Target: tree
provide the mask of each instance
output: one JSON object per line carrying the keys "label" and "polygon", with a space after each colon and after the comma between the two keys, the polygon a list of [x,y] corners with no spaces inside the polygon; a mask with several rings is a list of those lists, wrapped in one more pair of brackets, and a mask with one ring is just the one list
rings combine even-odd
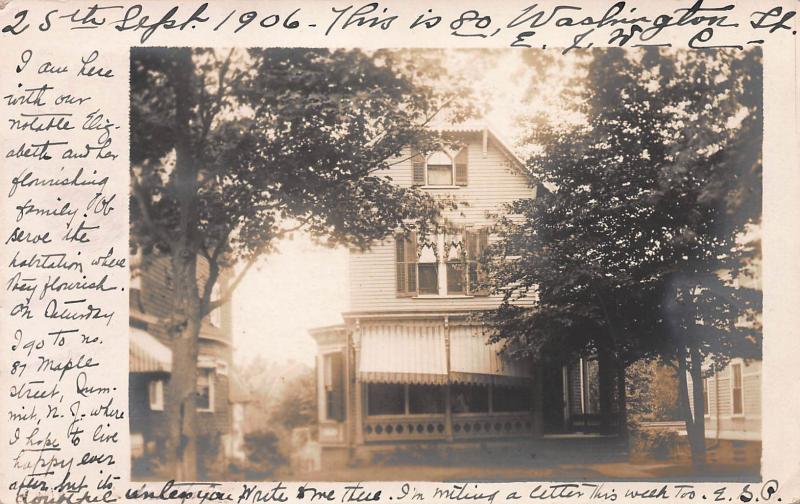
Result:
{"label": "tree", "polygon": [[[170,407],[170,445],[167,451],[179,462],[180,478],[193,478],[196,471],[196,421],[194,404],[198,334],[203,317],[230,299],[233,291],[258,258],[273,251],[279,240],[301,229],[325,244],[364,248],[393,232],[415,226],[424,231],[446,205],[415,189],[401,188],[379,173],[402,156],[406,146],[429,151],[442,140],[426,129],[427,121],[445,109],[457,118],[468,111],[465,92],[436,63],[436,53],[307,49],[253,49],[248,51],[177,48],[166,49],[134,48],[131,59],[131,245],[170,256],[175,289],[174,314],[168,325],[173,338],[174,374],[169,384],[171,397],[179,398]],[[221,272],[240,264],[239,273],[219,299],[210,299]],[[198,278],[197,258],[208,263],[208,278],[202,283]]]}
{"label": "tree", "polygon": [[[618,366],[621,377],[626,366],[640,359],[658,357],[678,366],[679,395],[695,463],[704,461],[703,413],[693,416],[689,407],[690,395],[697,412],[702,412],[702,367],[707,358],[722,364],[733,355],[756,356],[760,351],[760,332],[755,316],[760,310],[760,292],[736,285],[759,250],[740,241],[745,230],[760,219],[761,185],[760,135],[761,115],[760,52],[694,52],[651,49],[631,52],[613,49],[584,52],[575,62],[575,75],[561,98],[565,107],[562,114],[581,119],[565,123],[546,117],[534,118],[525,140],[538,148],[528,163],[532,183],[540,187],[536,199],[517,201],[510,205],[511,216],[498,222],[499,241],[489,250],[492,285],[506,296],[500,307],[486,317],[499,328],[495,337],[508,339],[507,348],[541,358],[544,352],[562,359],[592,351]],[[536,305],[529,307],[516,301],[535,295]],[[693,391],[687,391],[687,371],[693,378]],[[624,383],[617,382],[624,398]]]}

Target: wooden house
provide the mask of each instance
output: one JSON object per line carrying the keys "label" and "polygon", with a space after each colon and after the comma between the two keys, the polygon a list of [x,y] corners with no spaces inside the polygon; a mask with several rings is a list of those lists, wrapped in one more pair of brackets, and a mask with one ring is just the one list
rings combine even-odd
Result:
{"label": "wooden house", "polygon": [[[523,173],[524,164],[492,130],[483,126],[448,129],[462,147],[424,155],[407,151],[386,175],[403,187],[416,186],[434,195],[451,197],[464,205],[445,214],[448,225],[432,236],[394,236],[364,252],[349,252],[349,308],[340,325],[310,330],[318,345],[317,367],[318,381],[319,441],[323,450],[323,464],[349,460],[355,452],[414,443],[482,442],[541,436],[544,429],[542,379],[530,362],[509,360],[501,351],[502,343],[488,344],[487,331],[471,315],[497,306],[501,299],[481,289],[480,253],[492,239],[489,229],[504,205],[518,199],[535,197],[536,190]],[[556,370],[555,409],[559,415],[588,411],[588,383],[575,365]],[[569,422],[565,415],[558,422]]]}
{"label": "wooden house", "polygon": [[[131,258],[133,276],[130,288],[129,406],[133,477],[163,477],[175,474],[163,464],[168,446],[168,417],[179,414],[179,402],[174,400],[175,394],[171,389],[171,377],[186,370],[176,369],[172,364],[171,336],[168,332],[167,321],[172,313],[173,285],[169,258],[153,254]],[[246,401],[246,396],[236,388],[238,383],[232,375],[232,331],[230,307],[225,305],[209,315],[202,323],[199,344],[196,405],[198,413],[198,474],[206,477],[210,468],[225,461],[231,455],[230,451],[240,451],[240,430],[233,425],[235,404]],[[199,281],[203,282],[207,274],[207,264],[198,260]]]}

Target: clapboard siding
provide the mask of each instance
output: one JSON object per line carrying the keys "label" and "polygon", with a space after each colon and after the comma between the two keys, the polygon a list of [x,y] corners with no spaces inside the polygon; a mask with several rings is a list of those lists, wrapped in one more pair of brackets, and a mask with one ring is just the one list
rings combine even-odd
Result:
{"label": "clapboard siding", "polygon": [[[482,227],[493,224],[493,219],[487,214],[501,212],[506,204],[518,199],[534,197],[535,192],[504,152],[491,142],[484,157],[480,135],[471,135],[468,139],[469,168],[468,185],[464,187],[437,189],[425,189],[432,194],[453,198],[462,205],[456,211],[448,211],[446,217],[458,226],[468,225]],[[500,297],[448,298],[427,299],[397,298],[396,291],[394,239],[389,239],[372,247],[369,251],[363,253],[351,251],[349,261],[350,312],[363,312],[434,310],[476,310],[487,309],[497,306]],[[396,184],[407,187],[412,184],[412,164],[409,151],[402,157],[403,161],[398,163],[385,172]]]}
{"label": "clapboard siding", "polygon": [[716,374],[711,376],[708,383],[710,394],[709,398],[710,410],[705,422],[707,437],[712,438],[750,440],[761,440],[761,372],[762,362],[758,360],[747,362],[736,360],[742,363],[743,403],[744,410],[742,415],[732,415],[732,393],[731,386],[732,374],[730,370],[730,364]]}

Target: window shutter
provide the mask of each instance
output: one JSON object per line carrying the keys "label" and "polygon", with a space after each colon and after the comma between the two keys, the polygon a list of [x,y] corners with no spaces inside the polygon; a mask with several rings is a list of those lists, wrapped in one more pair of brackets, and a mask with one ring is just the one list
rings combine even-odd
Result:
{"label": "window shutter", "polygon": [[417,294],[417,237],[416,232],[411,232],[409,239],[405,240],[406,249],[405,253],[407,264],[407,296],[413,296]]}
{"label": "window shutter", "polygon": [[398,297],[408,295],[407,288],[407,284],[405,252],[405,238],[401,235],[396,235],[396,241],[396,289]]}
{"label": "window shutter", "polygon": [[413,175],[412,185],[417,186],[426,184],[425,176],[425,157],[420,153],[415,150],[412,157]]}
{"label": "window shutter", "polygon": [[328,410],[330,414],[328,419],[342,422],[345,420],[345,407],[344,384],[344,369],[343,354],[340,352],[331,354],[331,392],[329,396],[331,402]]}
{"label": "window shutter", "polygon": [[414,296],[417,290],[416,267],[417,258],[416,249],[416,234],[412,232],[408,239],[402,235],[397,235],[395,244],[396,252],[396,288],[398,297],[405,297]]}
{"label": "window shutter", "polygon": [[468,147],[463,147],[458,153],[455,158],[455,185],[462,186],[466,186],[468,183]]}

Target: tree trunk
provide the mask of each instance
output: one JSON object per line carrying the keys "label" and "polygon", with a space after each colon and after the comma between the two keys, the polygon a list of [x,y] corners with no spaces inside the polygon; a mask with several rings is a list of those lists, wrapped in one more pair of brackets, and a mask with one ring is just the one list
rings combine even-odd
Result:
{"label": "tree trunk", "polygon": [[601,417],[601,431],[605,434],[612,432],[612,424],[611,420],[613,414],[612,409],[614,390],[614,368],[609,350],[604,343],[603,345],[599,345],[598,353],[599,406]]}
{"label": "tree trunk", "polygon": [[702,376],[702,358],[698,349],[695,344],[690,343],[690,372],[692,379],[692,396],[694,408],[694,427],[693,438],[690,438],[693,464],[700,466],[704,465],[706,461],[705,430],[704,411],[704,400]]}
{"label": "tree trunk", "polygon": [[[692,465],[701,465],[705,463],[705,459],[704,426],[702,422],[702,387],[701,390],[701,405],[700,422],[697,421],[697,405],[695,402],[695,413],[693,416],[689,396],[687,374],[687,361],[686,348],[681,344],[679,344],[678,351],[678,386],[679,400],[684,418],[688,439],[690,446],[692,461]],[[691,369],[692,375],[693,382],[696,380],[693,369]],[[698,430],[698,423],[700,426]]]}
{"label": "tree trunk", "polygon": [[196,255],[184,253],[174,252],[172,259],[172,270],[174,277],[174,312],[171,347],[172,351],[172,370],[168,387],[169,396],[167,421],[169,426],[168,458],[167,463],[171,476],[178,480],[195,480],[197,476],[197,420],[195,403],[197,376],[198,341],[202,317],[200,307],[200,300],[197,296],[196,265]]}
{"label": "tree trunk", "polygon": [[629,436],[627,409],[626,380],[626,366],[620,361],[618,369],[617,387],[618,401],[618,424],[617,426],[619,435],[623,443],[627,445]]}

